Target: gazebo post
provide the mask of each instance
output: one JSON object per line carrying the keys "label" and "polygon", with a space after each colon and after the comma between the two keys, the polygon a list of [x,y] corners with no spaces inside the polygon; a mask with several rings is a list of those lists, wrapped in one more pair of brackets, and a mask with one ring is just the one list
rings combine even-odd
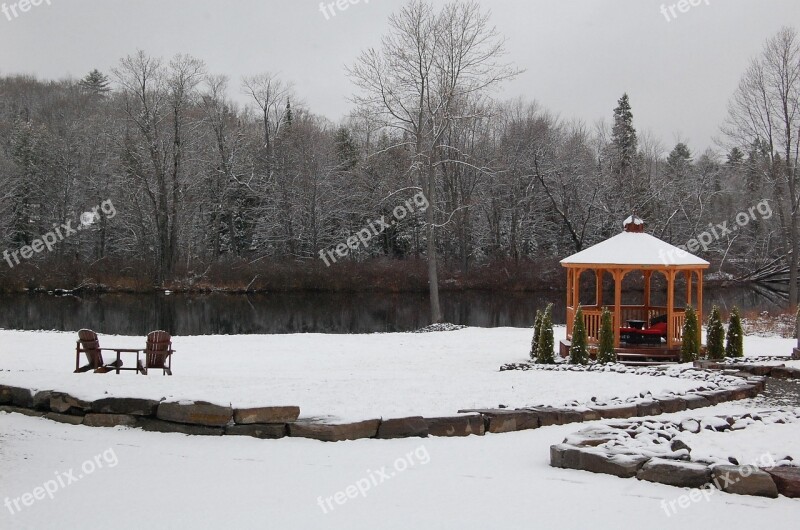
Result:
{"label": "gazebo post", "polygon": [[596,305],[598,309],[602,309],[603,301],[603,287],[602,289],[603,269],[595,269],[596,281]]}
{"label": "gazebo post", "polygon": [[697,302],[698,306],[697,311],[699,325],[697,326],[698,340],[698,344],[702,344],[702,333],[703,311],[703,272],[701,268],[696,271],[698,276],[697,285]]}
{"label": "gazebo post", "polygon": [[646,320],[649,327],[650,314],[651,296],[650,292],[651,288],[651,278],[652,270],[644,270],[644,278],[645,282],[644,287],[644,308],[645,316],[644,320]]}
{"label": "gazebo post", "polygon": [[675,271],[668,270],[666,271],[667,279],[667,348],[672,348],[673,344],[673,338],[675,333],[673,316],[674,310],[674,299]]}
{"label": "gazebo post", "polygon": [[615,285],[614,314],[614,319],[615,347],[618,348],[621,346],[620,330],[622,325],[621,320],[622,315],[621,310],[621,291],[623,275],[623,270],[618,269],[613,271]]}
{"label": "gazebo post", "polygon": [[685,273],[686,282],[686,286],[687,306],[692,306],[692,278],[693,274],[691,270],[686,270]]}

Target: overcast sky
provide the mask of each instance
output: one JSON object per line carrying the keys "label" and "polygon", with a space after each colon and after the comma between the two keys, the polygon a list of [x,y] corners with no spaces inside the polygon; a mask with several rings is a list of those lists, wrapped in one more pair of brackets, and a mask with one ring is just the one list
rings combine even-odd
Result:
{"label": "overcast sky", "polygon": [[[506,85],[501,96],[534,99],[563,118],[579,118],[590,124],[602,118],[610,120],[616,101],[625,90],[630,94],[637,130],[650,131],[669,148],[681,138],[696,152],[711,146],[726,113],[726,104],[751,58],[759,52],[765,40],[786,24],[800,28],[800,2],[796,0],[703,0],[683,14],[675,8],[675,18],[660,11],[679,0],[482,0],[499,31],[507,37],[508,59],[526,72]],[[231,76],[234,95],[238,98],[238,81],[242,75],[272,71],[295,83],[297,91],[312,111],[338,122],[352,107],[347,98],[354,91],[343,67],[352,63],[362,49],[379,44],[381,34],[387,30],[387,16],[405,3],[401,0],[363,0],[326,19],[317,0],[42,0],[43,4],[15,17],[0,13],[0,74],[25,73],[44,78],[81,77],[95,67],[107,73],[121,57],[140,49],[166,57],[184,51],[205,60],[210,71]],[[4,0],[10,6],[20,0]]]}

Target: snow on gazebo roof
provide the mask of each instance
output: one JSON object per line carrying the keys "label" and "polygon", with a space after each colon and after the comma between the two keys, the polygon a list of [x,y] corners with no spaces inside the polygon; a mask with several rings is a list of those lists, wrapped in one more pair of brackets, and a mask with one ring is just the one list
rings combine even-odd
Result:
{"label": "snow on gazebo roof", "polygon": [[710,263],[682,249],[644,232],[644,221],[637,217],[632,216],[625,220],[625,231],[591,247],[566,258],[560,262],[563,266],[574,265],[612,265],[633,266],[637,265],[670,267],[671,266],[691,266],[701,268],[707,268]]}

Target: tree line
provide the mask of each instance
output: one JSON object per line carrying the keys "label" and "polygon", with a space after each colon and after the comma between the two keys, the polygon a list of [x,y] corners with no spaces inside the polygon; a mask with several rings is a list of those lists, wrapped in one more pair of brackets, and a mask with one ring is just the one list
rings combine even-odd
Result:
{"label": "tree line", "polygon": [[[518,270],[531,270],[530,281],[548,283],[559,273],[558,260],[621,231],[621,221],[634,212],[647,221],[649,232],[678,246],[766,199],[776,215],[758,219],[714,239],[696,253],[712,261],[716,277],[732,279],[786,272],[796,298],[800,190],[797,169],[800,134],[800,43],[795,29],[787,28],[770,38],[731,94],[729,117],[722,126],[726,144],[696,154],[684,141],[670,147],[636,128],[632,99],[626,94],[609,103],[609,119],[594,123],[560,118],[533,99],[498,100],[494,89],[519,73],[517,66],[503,62],[505,43],[477,2],[454,2],[436,10],[425,1],[413,0],[393,16],[380,48],[367,50],[347,68],[353,83],[354,110],[338,124],[316,113],[302,101],[303,87],[267,72],[235,80],[209,71],[201,59],[183,54],[167,59],[136,50],[106,74],[95,70],[80,80],[50,81],[10,74],[0,78],[0,228],[7,250],[21,249],[57,225],[109,200],[117,211],[112,220],[101,216],[53,249],[11,269],[0,262],[0,282],[5,289],[60,285],[65,287],[170,288],[234,287],[244,289],[379,287],[384,282],[403,289],[403,275],[419,279],[416,286],[463,285],[478,274],[481,286],[498,287]],[[319,256],[422,191],[431,207],[412,212],[328,268]],[[364,281],[369,270],[382,272]]]}

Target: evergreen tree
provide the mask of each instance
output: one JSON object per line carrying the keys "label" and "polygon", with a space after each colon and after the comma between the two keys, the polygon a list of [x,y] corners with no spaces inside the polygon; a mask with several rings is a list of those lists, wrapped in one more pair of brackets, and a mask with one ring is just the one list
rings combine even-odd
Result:
{"label": "evergreen tree", "polygon": [[569,360],[570,364],[575,364],[586,365],[589,361],[588,341],[583,312],[581,306],[579,305],[575,314],[572,331],[572,338],[569,356]]}
{"label": "evergreen tree", "polygon": [[721,319],[719,308],[715,305],[710,313],[707,325],[707,341],[708,359],[719,360],[724,358],[725,350],[724,342],[725,332]]}
{"label": "evergreen tree", "polygon": [[531,345],[530,358],[536,362],[537,357],[538,345],[540,333],[541,326],[543,318],[543,314],[541,310],[537,310],[535,316],[533,337]]}
{"label": "evergreen tree", "polygon": [[614,111],[614,124],[612,134],[612,143],[615,151],[616,159],[616,171],[620,174],[629,174],[633,167],[638,151],[638,140],[636,131],[633,125],[633,115],[627,92],[618,100],[618,105]]}
{"label": "evergreen tree", "polygon": [[345,127],[341,127],[335,132],[334,139],[337,157],[340,166],[343,171],[350,171],[359,163],[359,154],[358,149],[350,131]]}
{"label": "evergreen tree", "polygon": [[552,304],[549,304],[543,313],[540,329],[539,339],[537,347],[537,363],[542,364],[555,364],[554,353],[554,338],[552,320]]}
{"label": "evergreen tree", "polygon": [[109,84],[109,80],[107,76],[103,74],[98,70],[94,69],[79,82],[80,87],[84,90],[95,95],[103,96],[110,91]]}
{"label": "evergreen tree", "polygon": [[685,320],[683,328],[681,350],[681,361],[685,363],[697,360],[699,353],[700,347],[698,339],[698,324],[697,315],[695,311],[691,306],[687,306],[685,312]]}
{"label": "evergreen tree", "polygon": [[734,307],[730,314],[728,328],[726,336],[726,340],[725,355],[728,357],[743,357],[744,353],[743,344],[743,331],[740,313],[738,307]]}
{"label": "evergreen tree", "polygon": [[614,340],[613,317],[610,311],[604,307],[601,318],[601,328],[599,334],[599,341],[597,357],[598,362],[603,364],[616,362],[617,358],[614,346]]}

